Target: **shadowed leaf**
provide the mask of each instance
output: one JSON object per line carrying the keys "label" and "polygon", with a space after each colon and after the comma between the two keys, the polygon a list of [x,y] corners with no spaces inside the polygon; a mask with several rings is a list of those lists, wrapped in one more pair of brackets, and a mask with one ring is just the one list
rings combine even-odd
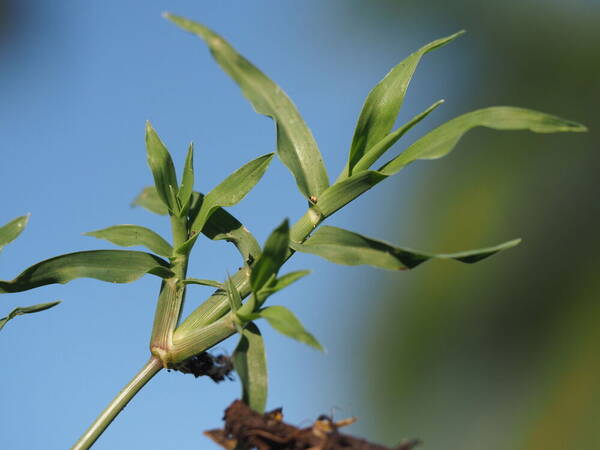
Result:
{"label": "shadowed leaf", "polygon": [[324,350],[320,343],[306,330],[294,314],[288,309],[282,306],[273,306],[262,309],[258,314],[260,317],[266,319],[272,327],[281,333],[289,337],[304,343],[317,349],[322,351]]}
{"label": "shadowed leaf", "polygon": [[386,178],[388,176],[375,171],[362,171],[335,183],[327,189],[317,203],[316,208],[320,211],[324,218],[329,216],[366,191]]}
{"label": "shadowed leaf", "polygon": [[295,106],[283,90],[251,63],[237,52],[231,45],[220,36],[201,24],[169,14],[164,16],[183,29],[200,37],[208,46],[214,58],[222,68],[240,87],[244,95],[251,103],[257,112],[271,117],[276,122],[277,136],[277,151],[279,157],[292,173],[301,192],[306,198],[317,197],[328,187],[328,178],[321,156],[314,138]]}
{"label": "shadowed leaf", "polygon": [[131,205],[132,207],[139,206],[143,207],[151,212],[161,215],[168,215],[168,208],[159,197],[155,186],[149,186],[144,188],[140,194],[135,198]]}
{"label": "shadowed leaf", "polygon": [[0,331],[4,327],[7,322],[17,316],[27,314],[38,312],[51,308],[59,304],[61,301],[57,301],[53,302],[45,303],[25,307],[18,307],[9,313],[9,315],[3,318],[0,318]]}
{"label": "shadowed leaf", "polygon": [[91,232],[84,233],[84,235],[106,240],[120,246],[129,247],[138,245],[146,247],[157,254],[168,258],[172,256],[172,248],[170,244],[159,235],[153,231],[144,227],[133,225],[118,225]]}
{"label": "shadowed leaf", "polygon": [[268,386],[268,379],[266,357],[263,339],[258,327],[250,321],[242,331],[240,340],[233,354],[233,364],[242,384],[243,393],[242,397],[244,402],[253,409],[260,413],[264,412],[266,405]]}
{"label": "shadowed leaf", "polygon": [[335,263],[346,265],[361,265],[365,264],[389,270],[398,270],[411,269],[432,258],[441,259],[453,259],[465,263],[474,263],[486,258],[500,251],[514,247],[520,243],[520,238],[492,247],[447,254],[432,254],[394,246],[382,241],[372,239],[340,228],[329,226],[322,226],[303,244],[293,244],[292,246],[296,251],[315,254]]}
{"label": "shadowed leaf", "polygon": [[276,276],[278,271],[285,261],[286,256],[289,246],[289,223],[286,218],[280,226],[275,229],[267,239],[262,253],[260,257],[253,267],[251,272],[250,281],[253,290],[256,294],[271,278]]}
{"label": "shadowed leaf", "polygon": [[163,278],[173,276],[168,263],[155,255],[143,252],[120,250],[97,250],[72,253],[59,256],[40,262],[28,268],[11,281],[0,281],[0,293],[19,292],[50,284],[63,284],[77,278],[92,278],[104,281],[118,283],[126,283],[134,281],[147,273],[153,274]]}
{"label": "shadowed leaf", "polygon": [[193,144],[190,144],[186,158],[182,178],[182,182],[178,193],[178,197],[179,201],[182,206],[182,212],[186,212],[189,207],[189,204],[193,190],[194,182],[193,150],[194,152]]}

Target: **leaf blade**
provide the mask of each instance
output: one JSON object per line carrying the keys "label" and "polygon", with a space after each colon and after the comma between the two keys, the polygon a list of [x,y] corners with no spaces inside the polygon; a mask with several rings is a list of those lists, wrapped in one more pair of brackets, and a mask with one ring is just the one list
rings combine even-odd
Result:
{"label": "leaf blade", "polygon": [[445,156],[453,150],[463,135],[470,130],[476,127],[484,127],[499,130],[527,130],[538,133],[573,132],[584,132],[588,129],[581,124],[537,111],[521,108],[500,106],[476,110],[457,117],[436,128],[415,142],[399,155],[381,167],[379,171],[389,176],[396,173],[408,164],[421,159],[436,159]]}
{"label": "leaf blade", "polygon": [[232,359],[236,371],[242,383],[242,397],[244,402],[253,409],[260,413],[264,412],[266,405],[268,390],[268,376],[266,356],[263,338],[257,326],[253,322],[249,322],[242,331],[240,340],[234,351]]}
{"label": "leaf blade", "polygon": [[250,102],[258,113],[271,117],[275,121],[277,137],[277,151],[279,157],[292,173],[301,192],[306,198],[317,197],[328,187],[329,181],[322,158],[314,138],[294,104],[280,87],[234,49],[228,42],[208,28],[196,22],[170,14],[164,16],[186,31],[190,32],[201,38],[208,46],[214,58],[221,67],[240,87],[244,95]]}
{"label": "leaf blade", "polygon": [[0,228],[0,251],[8,244],[17,238],[22,232],[25,228],[28,222],[30,216],[28,215],[18,217],[7,223]]}
{"label": "leaf blade", "polygon": [[255,294],[273,277],[277,275],[278,271],[285,261],[286,256],[289,246],[289,223],[286,218],[271,234],[267,239],[262,253],[260,257],[252,268],[250,278],[250,282],[252,289]]}
{"label": "leaf blade", "polygon": [[496,246],[454,253],[446,253],[435,254],[394,246],[386,242],[369,238],[365,236],[339,228],[330,226],[322,226],[303,244],[291,244],[296,251],[315,254],[337,264],[350,265],[368,265],[389,270],[402,270],[411,269],[431,259],[451,259],[466,263],[475,263],[499,252],[514,247],[520,243],[520,239],[512,240]]}
{"label": "leaf blade", "polygon": [[187,208],[189,202],[193,191],[194,181],[194,165],[193,160],[194,148],[193,143],[190,143],[184,166],[181,185],[178,194],[178,198],[182,206],[182,211],[185,212]]}
{"label": "leaf blade", "polygon": [[0,281],[0,294],[5,293],[20,292],[51,284],[63,284],[78,278],[92,278],[104,281],[118,283],[128,283],[136,280],[148,273],[165,278],[173,275],[167,262],[156,256],[149,253],[123,250],[94,250],[61,255],[38,263],[26,269],[11,281]]}
{"label": "leaf blade", "polygon": [[396,65],[372,90],[367,96],[356,126],[348,162],[349,169],[348,174],[352,174],[354,167],[358,162],[370,149],[384,138],[391,130],[402,106],[407,89],[418,64],[421,58],[428,52],[445,45],[464,33],[464,30],[450,36],[436,40],[424,46]]}
{"label": "leaf blade", "polygon": [[178,209],[174,198],[178,191],[178,184],[174,165],[169,152],[149,121],[146,125],[146,136],[147,160],[154,178],[156,189],[159,196],[168,209],[175,212]]}
{"label": "leaf blade", "polygon": [[114,244],[121,246],[128,247],[140,245],[146,247],[157,254],[168,258],[172,256],[173,250],[172,246],[163,238],[155,232],[145,227],[134,225],[117,225],[90,232],[84,233],[84,235],[106,240]]}
{"label": "leaf blade", "polygon": [[55,301],[53,302],[43,303],[30,306],[26,307],[18,307],[12,310],[9,315],[3,318],[0,318],[0,329],[1,331],[8,321],[12,320],[15,316],[21,315],[44,311],[44,310],[49,309],[61,303],[61,301]]}
{"label": "leaf blade", "polygon": [[131,204],[131,208],[132,207],[140,206],[149,211],[159,215],[168,215],[168,207],[164,203],[159,196],[155,186],[149,186],[144,188],[140,194],[135,198]]}
{"label": "leaf blade", "polygon": [[270,306],[259,311],[259,316],[267,321],[277,331],[293,339],[297,340],[321,351],[324,351],[324,349],[314,336],[308,332],[294,314],[288,309],[282,306],[276,305],[278,306]]}

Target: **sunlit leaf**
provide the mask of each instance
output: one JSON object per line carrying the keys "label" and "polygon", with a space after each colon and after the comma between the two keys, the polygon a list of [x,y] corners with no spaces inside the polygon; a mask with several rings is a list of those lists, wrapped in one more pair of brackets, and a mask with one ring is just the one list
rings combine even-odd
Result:
{"label": "sunlit leaf", "polygon": [[373,89],[369,94],[362,109],[355,131],[349,157],[349,174],[353,173],[353,168],[364,155],[375,145],[388,135],[394,124],[400,110],[409,84],[416,68],[423,55],[450,42],[465,32],[461,31],[450,36],[431,42],[414,53],[394,67]]}
{"label": "sunlit leaf", "polygon": [[188,278],[184,280],[183,281],[184,284],[191,284],[207,286],[212,287],[219,289],[224,289],[224,287],[222,283],[213,280],[203,279],[192,278]]}
{"label": "sunlit leaf", "polygon": [[17,218],[9,222],[0,228],[0,250],[9,243],[18,237],[24,229],[29,219],[29,215],[25,215]]}
{"label": "sunlit leaf", "polygon": [[220,36],[201,24],[166,13],[165,17],[184,29],[200,37],[208,46],[214,58],[222,68],[240,87],[244,95],[251,103],[257,112],[271,117],[276,123],[277,137],[277,151],[280,159],[291,171],[302,194],[307,198],[319,196],[328,186],[328,178],[321,156],[314,138],[294,105],[283,90],[240,54]]}
{"label": "sunlit leaf", "polygon": [[61,301],[53,301],[55,302],[44,303],[30,306],[26,307],[18,307],[9,313],[9,315],[3,318],[0,318],[0,330],[4,327],[7,322],[17,316],[27,314],[38,312],[51,308],[59,304]]}
{"label": "sunlit leaf", "polygon": [[168,208],[160,198],[158,194],[155,186],[149,186],[144,188],[140,194],[135,198],[131,205],[132,207],[136,206],[140,206],[154,213],[161,215],[168,215]]}
{"label": "sunlit leaf", "polygon": [[260,413],[264,412],[266,405],[268,386],[268,378],[266,357],[263,339],[258,327],[250,321],[242,331],[240,340],[233,354],[233,364],[242,384],[243,401],[254,410]]}
{"label": "sunlit leaf", "polygon": [[184,211],[186,210],[190,200],[193,191],[194,181],[193,149],[193,144],[190,144],[186,158],[183,172],[181,185],[178,194],[178,198],[182,206]]}
{"label": "sunlit leaf", "polygon": [[121,246],[127,247],[140,245],[146,247],[157,254],[168,258],[172,256],[172,248],[170,244],[159,235],[153,231],[144,227],[133,225],[117,225],[103,229],[83,234],[85,235],[100,238]]}
{"label": "sunlit leaf", "polygon": [[157,192],[160,198],[169,209],[175,211],[178,209],[174,198],[177,193],[178,189],[177,179],[174,165],[171,157],[167,149],[149,122],[146,123],[146,137],[147,159],[153,175]]}
{"label": "sunlit leaf", "polygon": [[97,250],[72,253],[59,256],[40,262],[28,268],[11,281],[0,281],[0,293],[19,292],[50,284],[63,284],[77,278],[92,278],[104,281],[118,283],[126,283],[134,281],[147,273],[153,274],[163,278],[173,276],[166,261],[154,255],[142,252],[121,250]]}
{"label": "sunlit leaf", "polygon": [[536,111],[521,108],[509,107],[491,107],[470,112],[455,118],[438,127],[414,143],[398,156],[380,168],[379,171],[386,175],[394,174],[411,162],[421,159],[434,159],[443,157],[452,151],[462,136],[468,131],[475,127],[481,126],[499,130],[528,130],[538,133],[573,132],[583,132],[587,130],[585,126],[578,123]]}
{"label": "sunlit leaf", "polygon": [[242,305],[242,299],[239,292],[235,286],[230,276],[228,276],[225,284],[227,295],[229,300],[230,308],[233,312],[237,311]]}
{"label": "sunlit leaf", "polygon": [[263,302],[267,295],[268,296],[273,294],[281,290],[309,274],[311,272],[308,270],[299,270],[284,275],[274,280],[266,286],[265,286],[259,291],[258,296]]}
{"label": "sunlit leaf", "polygon": [[335,183],[326,190],[318,201],[316,206],[324,218],[329,216],[386,178],[388,176],[375,171],[362,171]]}
{"label": "sunlit leaf", "polygon": [[272,327],[281,333],[289,337],[304,343],[317,349],[322,351],[324,350],[320,343],[306,330],[294,314],[288,309],[282,306],[272,306],[263,309],[258,313],[260,317],[266,319]]}
{"label": "sunlit leaf", "polygon": [[263,176],[274,154],[267,154],[256,159],[246,164],[234,172],[207,194],[206,193],[197,216],[194,220],[191,229],[195,232],[202,230],[207,220],[218,207],[235,205],[244,198]]}
{"label": "sunlit leaf", "polygon": [[500,251],[514,247],[520,243],[520,238],[492,247],[447,254],[434,254],[397,247],[382,241],[369,238],[340,228],[329,226],[322,226],[309,239],[302,244],[293,244],[292,246],[296,251],[315,254],[335,263],[347,265],[360,265],[365,264],[391,270],[398,270],[411,269],[432,258],[443,259],[453,259],[465,263],[474,263],[490,256]]}
{"label": "sunlit leaf", "polygon": [[262,253],[260,257],[253,267],[251,273],[250,281],[253,291],[256,293],[267,283],[270,278],[276,276],[278,271],[285,261],[286,256],[289,246],[289,223],[286,218],[280,226],[275,229],[267,239]]}
{"label": "sunlit leaf", "polygon": [[353,169],[353,173],[357,173],[360,171],[369,169],[374,162],[378,159],[406,133],[413,127],[429,115],[431,112],[444,103],[444,100],[440,100],[412,119],[407,123],[385,137],[371,147],[369,149],[363,157],[358,161]]}

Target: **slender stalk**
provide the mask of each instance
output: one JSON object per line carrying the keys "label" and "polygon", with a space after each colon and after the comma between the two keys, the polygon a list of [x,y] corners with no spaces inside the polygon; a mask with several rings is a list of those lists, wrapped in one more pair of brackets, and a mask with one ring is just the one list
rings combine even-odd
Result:
{"label": "slender stalk", "polygon": [[120,412],[122,411],[129,402],[146,383],[157,373],[162,369],[162,363],[157,357],[152,357],[144,366],[133,378],[119,393],[86,431],[72,448],[72,450],[84,450],[89,449]]}

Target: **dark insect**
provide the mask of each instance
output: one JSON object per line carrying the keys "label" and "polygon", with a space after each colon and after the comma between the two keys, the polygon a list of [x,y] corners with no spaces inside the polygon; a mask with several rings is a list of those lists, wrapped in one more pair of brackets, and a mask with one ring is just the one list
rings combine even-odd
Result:
{"label": "dark insect", "polygon": [[233,380],[233,376],[231,372],[234,370],[232,361],[229,356],[222,354],[215,357],[207,352],[203,352],[189,358],[173,367],[173,369],[184,373],[193,374],[196,378],[202,376],[208,376],[216,383],[223,381],[227,378],[229,380]]}

